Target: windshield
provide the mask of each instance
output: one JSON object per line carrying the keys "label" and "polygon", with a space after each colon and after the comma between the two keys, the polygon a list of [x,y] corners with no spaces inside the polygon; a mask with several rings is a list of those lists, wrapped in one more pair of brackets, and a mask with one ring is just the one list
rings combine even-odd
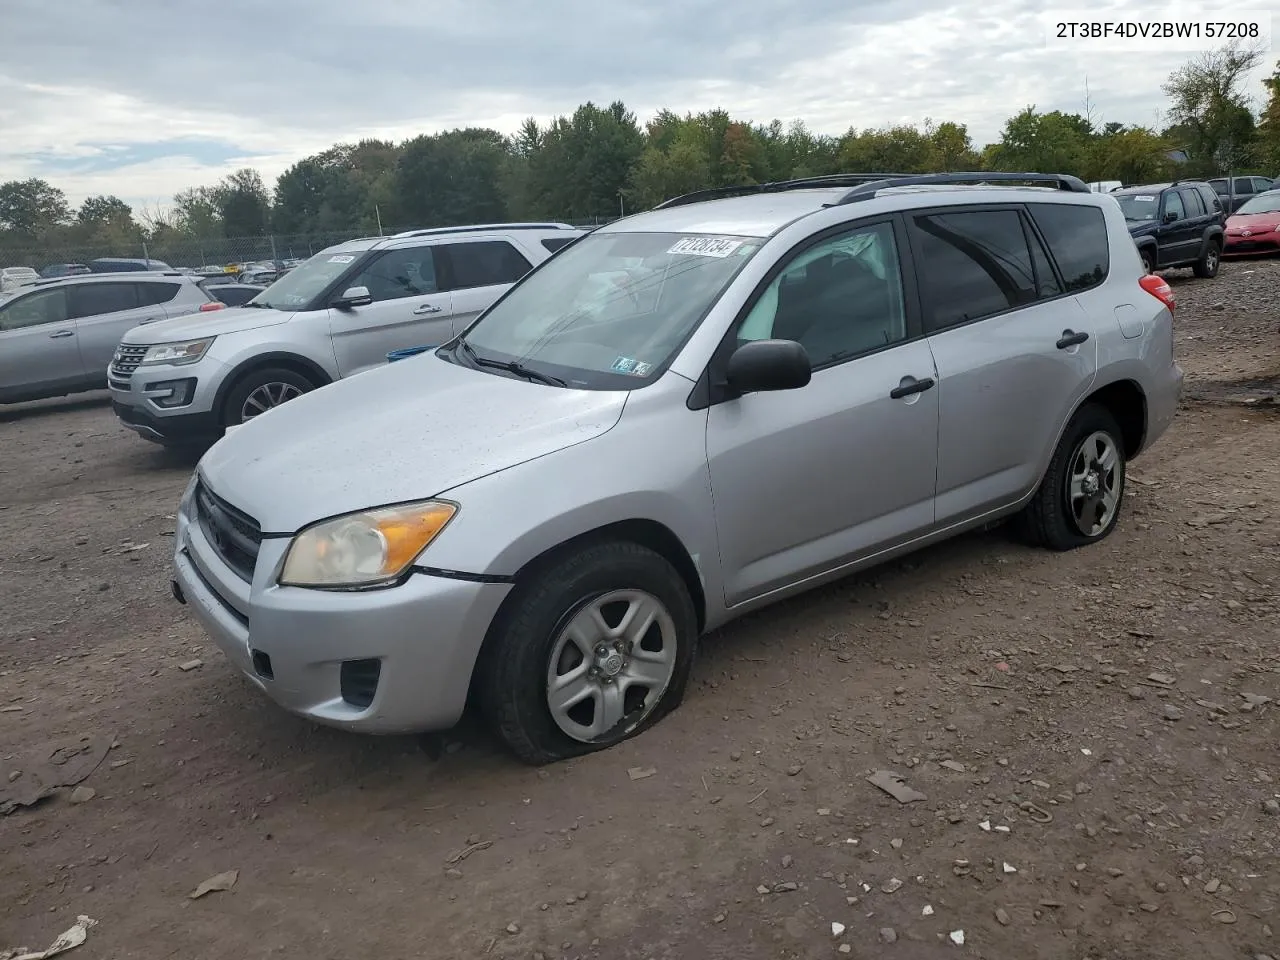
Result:
{"label": "windshield", "polygon": [[1157,219],[1159,210],[1159,193],[1153,194],[1112,194],[1120,205],[1127,221],[1153,221]]}
{"label": "windshield", "polygon": [[1262,194],[1251,199],[1240,206],[1236,212],[1239,215],[1276,213],[1280,211],[1280,191],[1275,191]]}
{"label": "windshield", "polygon": [[294,310],[307,309],[310,304],[358,260],[366,256],[366,251],[323,252],[312,257],[282,277],[253,299],[250,303],[280,310]]}
{"label": "windshield", "polygon": [[631,389],[656,377],[764,240],[725,236],[700,236],[671,233],[594,233],[567,248],[533,272],[498,303],[464,337],[471,351],[458,357],[520,364],[542,376],[559,378],[572,387],[594,389]]}

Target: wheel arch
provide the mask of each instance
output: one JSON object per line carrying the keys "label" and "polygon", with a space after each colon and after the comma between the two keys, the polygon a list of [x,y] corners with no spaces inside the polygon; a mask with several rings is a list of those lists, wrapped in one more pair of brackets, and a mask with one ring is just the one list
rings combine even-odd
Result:
{"label": "wheel arch", "polygon": [[323,367],[311,360],[298,354],[282,351],[254,355],[238,364],[222,380],[215,395],[212,411],[221,423],[223,419],[223,407],[230,392],[248,376],[259,370],[275,367],[291,371],[309,379],[319,388],[332,383],[333,379]]}

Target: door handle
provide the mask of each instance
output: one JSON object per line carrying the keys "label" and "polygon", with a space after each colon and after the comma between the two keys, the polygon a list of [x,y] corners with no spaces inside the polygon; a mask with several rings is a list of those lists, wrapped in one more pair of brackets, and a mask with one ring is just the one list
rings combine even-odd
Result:
{"label": "door handle", "polygon": [[932,388],[935,384],[935,380],[932,378],[925,378],[916,380],[908,384],[901,384],[889,392],[892,399],[900,399],[907,396],[924,392]]}
{"label": "door handle", "polygon": [[1063,331],[1063,335],[1056,343],[1057,349],[1064,349],[1081,344],[1089,339],[1089,334],[1086,332],[1076,332],[1069,329]]}
{"label": "door handle", "polygon": [[139,323],[139,325],[143,325],[158,321],[158,320],[162,318],[156,317],[151,317],[143,319]]}
{"label": "door handle", "polygon": [[435,305],[428,305],[424,304],[414,309],[413,313],[416,315],[427,315],[441,312],[443,308]]}
{"label": "door handle", "polygon": [[70,330],[62,330],[49,334],[49,338],[62,338],[74,336],[74,331]]}

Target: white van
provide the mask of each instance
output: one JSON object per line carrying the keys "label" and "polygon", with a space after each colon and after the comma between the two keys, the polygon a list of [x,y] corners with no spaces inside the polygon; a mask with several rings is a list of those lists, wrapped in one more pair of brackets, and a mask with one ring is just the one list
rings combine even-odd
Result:
{"label": "white van", "polygon": [[38,272],[30,267],[9,267],[0,269],[0,292],[8,292],[33,283],[40,279]]}

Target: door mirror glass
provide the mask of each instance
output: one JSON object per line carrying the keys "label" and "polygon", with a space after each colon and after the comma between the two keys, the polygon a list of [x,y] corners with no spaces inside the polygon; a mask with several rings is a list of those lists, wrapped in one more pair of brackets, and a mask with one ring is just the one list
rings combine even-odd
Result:
{"label": "door mirror glass", "polygon": [[1177,211],[1167,211],[1164,216],[1164,222],[1169,223],[1176,222],[1179,218]]}
{"label": "door mirror glass", "polygon": [[812,368],[809,356],[804,347],[796,341],[768,339],[748,342],[737,348],[729,360],[726,373],[727,386],[741,394],[756,392],[797,389],[806,386],[811,380]]}
{"label": "door mirror glass", "polygon": [[346,289],[342,295],[332,303],[334,307],[340,309],[346,309],[371,304],[373,300],[368,288],[364,286],[356,286]]}

